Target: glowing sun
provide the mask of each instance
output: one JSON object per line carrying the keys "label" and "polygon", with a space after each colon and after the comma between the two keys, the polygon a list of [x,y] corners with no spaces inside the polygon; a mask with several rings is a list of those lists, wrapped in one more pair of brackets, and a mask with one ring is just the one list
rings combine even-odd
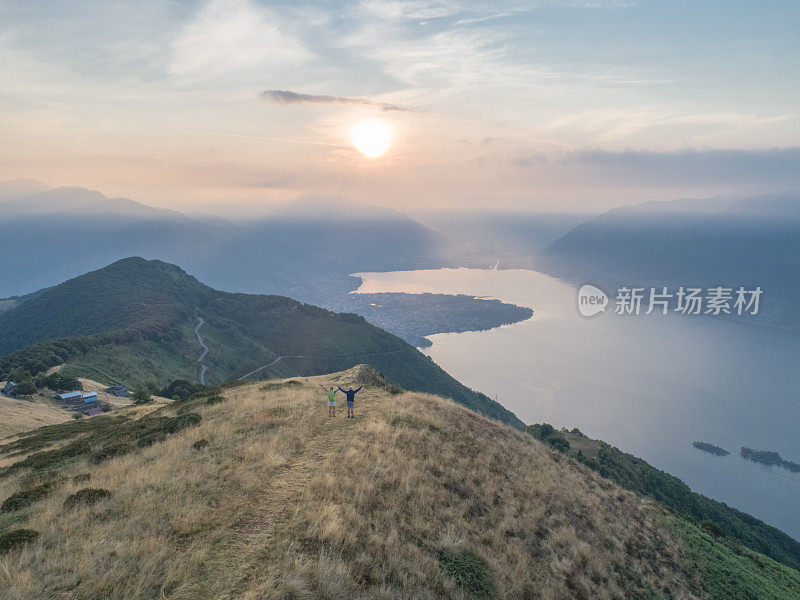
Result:
{"label": "glowing sun", "polygon": [[368,120],[361,122],[354,126],[351,135],[351,140],[356,149],[369,158],[374,158],[380,156],[389,148],[391,141],[391,129],[384,123],[377,120]]}

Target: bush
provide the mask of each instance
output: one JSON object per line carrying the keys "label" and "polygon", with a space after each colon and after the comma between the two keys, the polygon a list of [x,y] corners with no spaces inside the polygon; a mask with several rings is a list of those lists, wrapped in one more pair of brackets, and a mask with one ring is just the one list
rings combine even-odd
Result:
{"label": "bush", "polygon": [[92,452],[90,460],[94,463],[99,463],[114,457],[126,454],[132,450],[132,447],[130,443],[126,441],[116,441],[100,446],[100,448]]}
{"label": "bush", "polygon": [[209,441],[206,439],[199,439],[192,444],[192,448],[196,450],[200,450],[204,448],[209,445]]}
{"label": "bush", "polygon": [[146,387],[142,386],[138,386],[134,391],[132,395],[132,400],[133,404],[138,405],[148,403],[152,401],[152,398],[149,391]]}
{"label": "bush", "polygon": [[488,599],[495,598],[497,593],[488,568],[480,558],[468,550],[457,553],[443,551],[439,553],[439,563],[443,572],[454,580],[459,587],[470,597],[478,599]]}
{"label": "bush", "polygon": [[49,494],[53,486],[53,483],[47,483],[35,487],[24,489],[14,493],[5,500],[0,507],[0,512],[12,512],[26,508],[35,502]]}
{"label": "bush", "polygon": [[75,377],[61,374],[60,372],[56,372],[44,377],[43,385],[57,392],[66,392],[70,391],[83,390],[83,387],[80,381]]}
{"label": "bush", "polygon": [[15,529],[17,530],[12,530],[0,536],[0,554],[6,553],[14,549],[21,547],[26,544],[34,541],[40,536],[39,532],[31,529]]}
{"label": "bush", "polygon": [[526,427],[526,430],[537,439],[544,440],[555,433],[556,431],[554,427],[546,423],[541,424],[534,424]]}
{"label": "bush", "polygon": [[562,437],[555,435],[545,438],[545,442],[558,451],[563,453],[567,453],[570,449],[570,445],[568,441]]}
{"label": "bush", "polygon": [[192,383],[184,379],[176,379],[160,391],[161,396],[177,400],[187,398],[206,389],[206,386],[198,383]]}
{"label": "bush", "polygon": [[699,522],[699,525],[703,531],[716,538],[725,537],[725,531],[719,526],[715,523],[707,519],[706,519]]}
{"label": "bush", "polygon": [[64,508],[72,508],[80,505],[87,506],[93,505],[103,499],[110,497],[111,493],[109,490],[101,488],[84,488],[67,497],[64,503]]}
{"label": "bush", "polygon": [[28,377],[17,382],[17,386],[14,390],[14,394],[20,396],[28,396],[33,394],[36,392],[36,388],[35,383],[32,377],[28,376]]}

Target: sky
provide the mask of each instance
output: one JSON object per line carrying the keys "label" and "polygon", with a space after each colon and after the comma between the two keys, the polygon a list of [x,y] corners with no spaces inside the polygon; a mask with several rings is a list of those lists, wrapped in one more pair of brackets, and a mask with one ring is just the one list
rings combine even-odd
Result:
{"label": "sky", "polygon": [[[743,195],[800,189],[800,5],[796,0],[760,2],[733,0],[554,0],[532,1],[382,0],[269,2],[258,0],[102,0],[0,0],[0,179],[34,178],[52,185],[78,185],[164,207],[223,215],[255,213],[292,198],[348,198],[410,211],[427,209],[583,212],[649,200],[729,194]],[[351,132],[360,122],[380,120],[392,134],[386,153],[371,159],[353,147]]]}

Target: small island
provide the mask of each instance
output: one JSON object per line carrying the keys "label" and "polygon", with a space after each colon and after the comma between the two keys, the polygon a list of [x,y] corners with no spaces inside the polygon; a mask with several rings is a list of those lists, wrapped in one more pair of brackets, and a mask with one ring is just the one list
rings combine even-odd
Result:
{"label": "small island", "polygon": [[720,447],[706,442],[694,441],[692,444],[695,448],[719,456],[726,456],[730,454],[730,452]]}
{"label": "small island", "polygon": [[770,466],[778,466],[793,472],[800,472],[800,463],[789,461],[782,458],[779,453],[773,451],[757,450],[745,447],[740,448],[740,455],[744,458],[756,462]]}

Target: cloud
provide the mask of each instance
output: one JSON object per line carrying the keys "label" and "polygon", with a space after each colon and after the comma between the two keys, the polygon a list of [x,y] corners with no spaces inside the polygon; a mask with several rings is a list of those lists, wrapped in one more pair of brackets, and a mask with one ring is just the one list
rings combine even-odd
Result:
{"label": "cloud", "polygon": [[258,74],[261,78],[267,73],[275,73],[299,66],[313,55],[289,29],[276,12],[248,0],[210,0],[180,30],[172,44],[172,54],[166,70],[172,75],[213,79]]}
{"label": "cloud", "polygon": [[681,150],[660,152],[643,150],[610,151],[604,150],[583,150],[567,153],[560,162],[560,166],[592,174],[592,178],[620,184],[653,185],[713,185],[730,186],[740,185],[771,190],[795,189],[800,188],[800,147],[787,147],[766,149],[743,149]]}
{"label": "cloud", "polygon": [[380,107],[382,111],[423,112],[416,109],[381,102],[367,98],[338,96],[333,95],[311,94],[299,93],[287,90],[266,90],[261,93],[261,97],[272,102],[280,104],[329,104],[352,105],[363,105]]}

